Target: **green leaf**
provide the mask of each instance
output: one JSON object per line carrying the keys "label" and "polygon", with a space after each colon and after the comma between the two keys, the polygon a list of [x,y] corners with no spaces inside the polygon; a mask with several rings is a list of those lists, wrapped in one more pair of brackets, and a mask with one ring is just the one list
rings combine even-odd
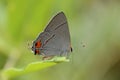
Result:
{"label": "green leaf", "polygon": [[68,62],[69,60],[65,58],[67,57],[54,57],[54,58],[50,60],[46,60],[37,62],[34,62],[29,64],[24,68],[19,69],[17,68],[11,68],[4,70],[3,70],[2,74],[3,72],[3,76],[7,76],[9,78],[17,77],[18,76],[33,72],[42,70],[43,69],[56,65],[57,63],[64,62]]}

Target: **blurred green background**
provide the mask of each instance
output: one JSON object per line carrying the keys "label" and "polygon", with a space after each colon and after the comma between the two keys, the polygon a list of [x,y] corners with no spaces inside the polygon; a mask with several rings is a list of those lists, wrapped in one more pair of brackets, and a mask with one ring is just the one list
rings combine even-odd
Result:
{"label": "blurred green background", "polygon": [[[47,24],[50,19],[59,12],[62,11],[66,14],[68,20],[71,37],[72,45],[73,49],[73,53],[71,53],[71,61],[68,63],[61,63],[49,68],[39,71],[20,76],[10,79],[11,80],[120,80],[120,1],[118,0],[0,0],[0,71],[12,67],[20,68],[23,67],[32,62],[39,61],[41,57],[37,56],[34,56],[30,49],[29,48],[28,43],[31,43],[36,38],[39,33],[43,31]],[[0,75],[0,80],[8,80],[7,78]]]}

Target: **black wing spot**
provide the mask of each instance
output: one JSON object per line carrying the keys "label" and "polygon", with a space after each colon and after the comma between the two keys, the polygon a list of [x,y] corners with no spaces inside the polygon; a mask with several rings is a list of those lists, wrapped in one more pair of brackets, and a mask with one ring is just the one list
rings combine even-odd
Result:
{"label": "black wing spot", "polygon": [[71,52],[73,52],[73,48],[71,46]]}

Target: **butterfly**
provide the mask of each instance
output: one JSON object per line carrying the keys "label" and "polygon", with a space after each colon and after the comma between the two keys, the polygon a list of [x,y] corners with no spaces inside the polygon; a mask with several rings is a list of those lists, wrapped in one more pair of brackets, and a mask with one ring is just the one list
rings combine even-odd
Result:
{"label": "butterfly", "polygon": [[69,53],[73,51],[72,50],[70,36],[68,25],[68,24],[65,14],[63,12],[59,12],[56,16],[53,17],[51,21],[50,21],[46,27],[43,32],[41,32],[37,38],[33,42],[32,48],[31,48],[35,55],[41,55],[45,57],[54,56],[69,56]]}

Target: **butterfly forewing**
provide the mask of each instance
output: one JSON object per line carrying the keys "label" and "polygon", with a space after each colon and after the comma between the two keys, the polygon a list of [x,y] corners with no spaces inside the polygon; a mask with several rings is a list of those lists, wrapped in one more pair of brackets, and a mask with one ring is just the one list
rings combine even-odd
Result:
{"label": "butterfly forewing", "polygon": [[56,16],[54,16],[47,26],[44,31],[51,31],[55,30],[58,26],[64,23],[66,23],[66,21],[67,21],[65,16],[63,12],[58,13]]}

